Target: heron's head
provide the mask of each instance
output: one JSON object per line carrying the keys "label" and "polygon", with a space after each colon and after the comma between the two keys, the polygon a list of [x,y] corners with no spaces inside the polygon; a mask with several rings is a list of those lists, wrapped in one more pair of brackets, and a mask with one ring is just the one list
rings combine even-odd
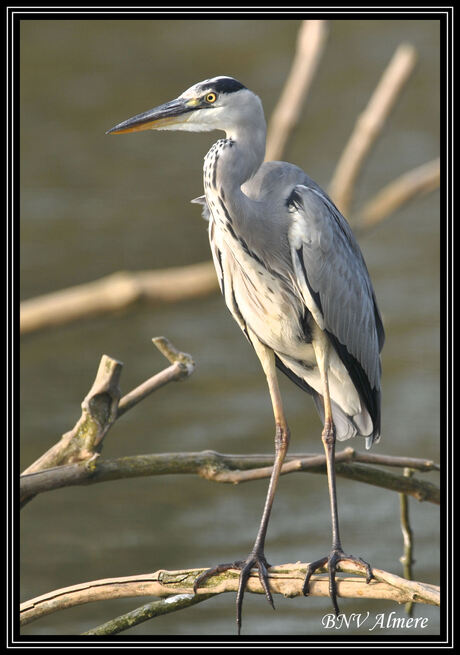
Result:
{"label": "heron's head", "polygon": [[257,96],[234,78],[225,76],[219,76],[201,82],[189,88],[177,98],[171,101],[122,122],[109,130],[106,134],[118,134],[152,129],[157,130],[210,131],[218,129],[226,131],[230,135],[242,128],[265,127],[265,121],[261,101]]}

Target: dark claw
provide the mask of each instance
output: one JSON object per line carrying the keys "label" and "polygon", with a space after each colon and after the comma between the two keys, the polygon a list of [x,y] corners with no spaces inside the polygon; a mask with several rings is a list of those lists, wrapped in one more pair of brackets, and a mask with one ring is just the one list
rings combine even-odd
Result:
{"label": "dark claw", "polygon": [[241,562],[232,562],[234,563],[221,564],[206,570],[196,578],[193,588],[194,593],[196,593],[198,588],[208,579],[216,574],[224,572],[230,569],[240,568]]}
{"label": "dark claw", "polygon": [[263,589],[264,589],[265,595],[268,601],[271,605],[274,610],[275,608],[273,599],[269,588],[268,581],[268,575],[267,566],[270,566],[264,561],[260,561],[258,565],[259,579]]}
{"label": "dark claw", "polygon": [[308,566],[306,575],[302,591],[304,596],[309,596],[309,583],[311,576],[317,569],[325,566],[328,561],[327,556],[321,559],[311,563]]}
{"label": "dark claw", "polygon": [[343,560],[349,560],[357,563],[364,568],[366,575],[366,583],[368,584],[374,576],[370,565],[359,557],[351,556],[346,554],[340,549],[333,549],[329,556],[320,559],[314,562],[309,564],[306,575],[302,591],[306,597],[309,593],[309,584],[311,576],[316,570],[323,567],[327,564],[329,580],[329,591],[336,617],[340,612],[337,601],[337,589],[336,574],[337,564]]}
{"label": "dark claw", "polygon": [[273,609],[275,609],[272,595],[269,589],[268,578],[268,569],[270,566],[267,562],[263,554],[252,553],[245,561],[236,561],[232,563],[220,564],[205,571],[196,578],[193,589],[195,594],[202,583],[211,577],[230,569],[240,569],[240,573],[239,582],[236,600],[236,619],[238,630],[238,635],[240,635],[241,627],[242,607],[245,590],[252,568],[257,567],[260,581],[265,593],[266,598],[271,605]]}

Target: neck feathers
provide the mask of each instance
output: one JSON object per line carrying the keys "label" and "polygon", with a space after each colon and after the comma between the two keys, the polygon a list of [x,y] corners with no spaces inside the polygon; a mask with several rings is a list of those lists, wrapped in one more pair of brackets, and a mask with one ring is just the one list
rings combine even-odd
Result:
{"label": "neck feathers", "polygon": [[255,174],[264,160],[265,150],[265,129],[259,129],[257,133],[253,133],[250,138],[237,134],[228,135],[226,139],[221,139],[214,144],[206,155],[204,162],[204,182],[205,190],[216,190],[222,188],[230,193],[240,189],[241,185]]}

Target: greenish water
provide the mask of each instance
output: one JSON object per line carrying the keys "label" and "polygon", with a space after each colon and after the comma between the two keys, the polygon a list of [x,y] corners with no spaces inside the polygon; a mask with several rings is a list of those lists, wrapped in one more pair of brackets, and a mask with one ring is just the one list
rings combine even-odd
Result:
{"label": "greenish water", "polygon": [[[92,280],[117,270],[140,270],[198,262],[210,258],[206,230],[198,208],[188,201],[202,193],[201,160],[217,135],[161,132],[109,137],[104,132],[122,120],[172,98],[197,81],[220,74],[231,74],[259,94],[269,118],[289,69],[299,22],[287,20],[60,20],[24,21],[21,26],[21,298],[26,298]],[[179,349],[192,353],[198,366],[189,381],[162,389],[118,421],[105,441],[104,455],[111,457],[150,452],[213,450],[238,453],[273,452],[272,414],[265,381],[255,356],[226,309],[221,296],[164,307],[145,307],[24,337],[21,346],[21,462],[24,469],[76,422],[81,401],[92,383],[103,352],[125,362],[121,386],[124,393],[166,365],[149,341],[153,335],[167,335]],[[253,545],[268,482],[262,481],[237,486],[212,484],[194,476],[167,476],[60,490],[37,497],[21,514],[21,595],[24,600],[57,588],[88,580],[166,569],[196,567],[246,557]],[[439,31],[436,21],[331,21],[327,47],[309,99],[286,156],[326,187],[353,124],[398,44],[409,41],[418,48],[418,64],[360,178],[356,194],[357,205],[399,174],[437,156],[439,149]],[[439,193],[432,193],[401,209],[360,241],[374,284],[388,335],[383,353],[383,434],[375,453],[439,458],[439,256],[440,234]],[[282,477],[269,528],[266,555],[272,564],[317,559],[330,549],[330,523],[326,479],[320,476],[301,474]],[[399,575],[403,550],[397,494],[339,479],[339,506],[344,549]],[[329,635],[320,620],[331,609],[328,599],[275,599],[276,613],[262,597],[246,595],[244,613],[245,635]],[[191,609],[146,623],[126,635],[234,635],[234,595],[225,595]],[[23,635],[75,635],[145,602],[136,598],[76,607],[24,627]],[[411,500],[410,508],[415,538],[415,578],[436,584],[439,578],[439,508]],[[281,386],[291,428],[293,452],[321,452],[320,424],[310,398],[283,378]],[[391,612],[392,603],[342,601],[344,612]],[[439,633],[439,610],[418,605],[414,615],[430,618],[423,635]],[[349,629],[339,633],[369,636],[367,628]],[[423,479],[439,481],[432,473]]]}

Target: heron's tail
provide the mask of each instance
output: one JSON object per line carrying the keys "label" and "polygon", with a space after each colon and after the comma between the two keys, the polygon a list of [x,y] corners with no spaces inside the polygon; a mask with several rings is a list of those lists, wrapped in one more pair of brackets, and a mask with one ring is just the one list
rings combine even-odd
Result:
{"label": "heron's tail", "polygon": [[[380,439],[380,417],[379,412],[373,421],[367,409],[364,405],[361,413],[354,416],[347,415],[336,402],[331,399],[332,412],[336,433],[337,439],[341,441],[357,436],[364,437],[366,441],[365,445],[366,449],[370,449],[373,443],[377,443]],[[324,404],[323,397],[301,377],[294,372],[295,363],[285,356],[281,359],[279,355],[275,355],[276,366],[297,385],[312,396],[321,419],[324,425]],[[377,405],[379,407],[379,398]]]}
{"label": "heron's tail", "polygon": [[[365,445],[366,449],[370,449],[373,443],[377,443],[380,439],[380,433],[375,431],[372,421],[366,409],[356,416],[347,415],[338,404],[331,400],[332,413],[334,423],[336,430],[336,438],[341,441],[347,440],[357,436],[365,437]],[[324,404],[323,397],[315,391],[313,398],[317,409],[323,423],[324,423]]]}

